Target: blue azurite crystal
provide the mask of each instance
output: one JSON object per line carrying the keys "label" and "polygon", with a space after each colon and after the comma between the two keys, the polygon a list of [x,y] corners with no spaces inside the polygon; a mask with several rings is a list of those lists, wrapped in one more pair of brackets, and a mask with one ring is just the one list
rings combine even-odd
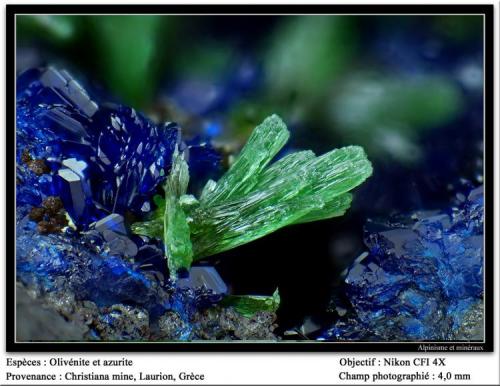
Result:
{"label": "blue azurite crystal", "polygon": [[53,291],[74,293],[78,300],[90,300],[101,306],[124,302],[143,305],[148,307],[167,298],[165,292],[154,278],[143,273],[132,264],[127,262],[121,257],[117,255],[110,255],[97,247],[103,241],[97,238],[95,248],[90,248],[88,239],[84,237],[70,237],[65,234],[43,235],[36,233],[36,225],[26,217],[18,223],[17,231],[16,252],[16,271],[18,279],[38,292],[44,293]]}
{"label": "blue azurite crystal", "polygon": [[[17,279],[38,293],[73,293],[76,300],[90,300],[100,307],[108,307],[118,304],[125,304],[144,308],[152,319],[159,317],[168,310],[176,311],[188,323],[195,312],[220,301],[221,296],[205,288],[180,288],[153,271],[148,271],[141,268],[139,263],[130,262],[122,255],[110,253],[105,240],[98,231],[90,231],[80,235],[63,233],[59,234],[41,235],[36,230],[36,224],[25,215],[17,224],[16,259],[16,269]],[[25,212],[21,207],[18,211],[18,216]]]}
{"label": "blue azurite crystal", "polygon": [[[26,151],[35,158],[47,160],[54,176],[55,191],[63,200],[66,209],[76,224],[84,228],[111,213],[123,214],[128,211],[139,217],[151,211],[150,199],[168,174],[172,154],[176,146],[190,149],[193,168],[196,173],[217,168],[219,159],[208,143],[193,143],[186,145],[181,141],[180,130],[176,123],[155,124],[129,107],[107,103],[98,103],[92,100],[81,87],[66,71],[50,68],[25,71],[17,80],[17,137],[18,165],[21,160],[21,152]],[[24,200],[21,193],[20,201],[34,205],[42,198],[35,197]],[[37,195],[30,191],[25,194]]]}
{"label": "blue azurite crystal", "polygon": [[82,142],[87,134],[85,127],[97,108],[97,104],[91,100],[86,93],[70,76],[67,72],[50,69],[32,69],[25,72],[18,77],[16,87],[16,129],[18,156],[19,162],[21,152],[26,149],[37,158],[46,158],[52,155],[58,155],[58,149],[52,146],[57,139],[72,141],[76,143]]}
{"label": "blue azurite crystal", "polygon": [[449,340],[461,324],[464,317],[471,308],[482,301],[483,290],[483,190],[481,186],[471,192],[465,202],[447,212],[424,212],[385,223],[368,222],[365,241],[370,252],[357,260],[348,271],[345,281],[346,292],[354,311],[324,334],[323,338],[332,339],[403,340]]}
{"label": "blue azurite crystal", "polygon": [[128,208],[135,213],[141,214],[144,205],[165,177],[165,173],[170,169],[170,160],[175,147],[180,141],[180,129],[175,123],[169,123],[158,127],[131,108],[113,105],[103,105],[93,118],[91,143],[93,152],[90,158],[90,166],[89,175],[91,180],[100,177],[99,186],[93,189],[93,198],[106,209],[116,213],[124,213]]}

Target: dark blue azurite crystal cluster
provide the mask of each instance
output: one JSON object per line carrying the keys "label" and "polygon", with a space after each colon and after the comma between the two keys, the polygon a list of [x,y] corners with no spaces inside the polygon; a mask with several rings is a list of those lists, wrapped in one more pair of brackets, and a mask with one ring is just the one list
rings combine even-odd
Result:
{"label": "dark blue azurite crystal cluster", "polygon": [[[41,295],[53,293],[65,294],[78,301],[89,301],[101,308],[99,320],[106,325],[114,321],[109,307],[118,304],[139,308],[152,321],[159,320],[166,311],[173,310],[184,323],[181,331],[172,333],[185,338],[190,335],[189,320],[196,311],[220,299],[219,293],[184,283],[183,287],[175,286],[164,277],[166,267],[163,256],[163,246],[147,238],[130,235],[124,218],[142,219],[154,208],[153,198],[169,172],[172,154],[176,146],[185,152],[186,157],[194,169],[206,174],[217,172],[220,156],[208,143],[182,142],[180,129],[175,123],[155,124],[131,108],[90,98],[89,94],[65,71],[48,68],[29,70],[18,78],[16,119],[17,129],[17,238],[16,242],[17,276],[22,283]],[[74,226],[68,227],[50,228],[48,203],[62,203]],[[113,339],[128,339],[118,333]]]}
{"label": "dark blue azurite crystal cluster", "polygon": [[362,255],[348,271],[345,281],[346,292],[353,309],[323,335],[322,339],[359,340],[447,340],[460,338],[459,330],[465,319],[475,324],[469,328],[477,330],[471,335],[481,339],[482,330],[483,266],[483,187],[471,191],[459,206],[444,212],[420,212],[408,217],[401,217],[382,223],[371,221],[367,223],[365,241],[370,253]]}
{"label": "dark blue azurite crystal cluster", "polygon": [[[109,103],[98,103],[90,98],[84,89],[66,72],[50,68],[30,70],[20,76],[17,86],[17,118],[18,162],[22,151],[28,151],[32,157],[45,159],[53,174],[55,193],[63,199],[65,208],[78,226],[85,228],[91,223],[111,213],[123,214],[128,211],[135,215],[141,216],[151,210],[151,198],[168,173],[170,160],[176,145],[183,149],[187,148],[193,155],[191,162],[195,167],[216,168],[219,159],[214,150],[205,144],[185,144],[181,140],[179,127],[174,123],[156,125],[131,108]],[[23,202],[23,190],[19,191],[18,202]],[[39,204],[31,200],[30,204]]]}

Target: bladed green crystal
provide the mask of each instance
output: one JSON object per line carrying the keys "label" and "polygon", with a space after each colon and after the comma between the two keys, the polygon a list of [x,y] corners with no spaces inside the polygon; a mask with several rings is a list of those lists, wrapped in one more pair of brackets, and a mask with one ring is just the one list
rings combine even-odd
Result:
{"label": "bladed green crystal", "polygon": [[224,298],[221,304],[227,307],[232,307],[240,314],[248,318],[252,317],[255,313],[263,311],[271,312],[275,312],[278,310],[280,303],[280,297],[278,289],[276,289],[272,296],[248,295],[229,295]]}
{"label": "bladed green crystal", "polygon": [[289,133],[284,122],[276,115],[272,115],[264,120],[264,122],[256,127],[252,133],[248,141],[231,167],[219,180],[216,184],[209,183],[203,191],[200,202],[206,205],[222,202],[229,199],[237,197],[249,192],[256,183],[259,175],[266,166],[286,143],[289,137]]}
{"label": "bladed green crystal", "polygon": [[362,147],[350,146],[333,150],[318,157],[311,151],[301,151],[287,155],[269,166],[271,161],[285,144],[290,135],[283,121],[274,114],[256,128],[233,165],[217,182],[208,181],[198,201],[195,197],[185,194],[189,177],[187,166],[182,155],[175,151],[172,169],[165,185],[165,201],[157,200],[158,208],[148,222],[134,224],[133,229],[136,233],[158,237],[162,228],[170,269],[189,268],[191,261],[231,249],[257,239],[288,225],[321,220],[343,215],[350,205],[353,197],[349,192],[372,174],[372,167]]}
{"label": "bladed green crystal", "polygon": [[182,268],[189,269],[193,260],[193,251],[190,236],[190,231],[186,216],[175,197],[169,197],[166,201],[166,205],[164,225],[164,241],[166,249],[166,254],[168,258],[168,265],[171,276],[175,276],[177,271]]}
{"label": "bladed green crystal", "polygon": [[295,224],[311,222],[337,217],[344,215],[348,208],[349,208],[352,201],[352,195],[349,193],[345,193],[337,197],[336,197],[330,201],[326,202],[322,208],[318,210],[314,210],[308,213],[296,221]]}
{"label": "bladed green crystal", "polygon": [[[257,181],[249,191],[234,198],[208,205],[203,201],[190,215],[193,219],[191,230],[195,259],[201,258],[225,251],[257,239],[288,225],[324,219],[342,215],[349,207],[352,196],[344,194],[361,183],[372,173],[372,168],[362,148],[355,146],[340,148],[318,157],[311,152],[300,152],[288,155],[253,178]],[[251,153],[252,147],[246,147]]]}
{"label": "bladed green crystal", "polygon": [[193,252],[190,234],[190,229],[188,224],[187,217],[182,207],[180,198],[186,193],[189,180],[189,173],[188,166],[184,159],[184,154],[179,152],[176,147],[172,159],[172,165],[170,173],[164,186],[165,194],[165,207],[163,221],[163,239],[165,246],[165,252],[168,259],[168,265],[171,277],[175,277],[180,268],[189,269],[193,260]]}

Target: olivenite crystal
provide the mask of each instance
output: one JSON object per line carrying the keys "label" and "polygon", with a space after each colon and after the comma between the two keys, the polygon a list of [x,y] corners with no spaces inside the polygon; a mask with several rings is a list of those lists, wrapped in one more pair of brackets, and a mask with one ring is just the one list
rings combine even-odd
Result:
{"label": "olivenite crystal", "polygon": [[[363,182],[372,172],[372,167],[361,147],[352,146],[336,149],[317,157],[310,150],[290,154],[268,166],[289,138],[289,133],[283,121],[274,114],[256,128],[232,166],[217,182],[209,180],[204,188],[199,201],[194,197],[185,195],[185,188],[180,190],[182,174],[187,178],[187,166],[181,155],[175,153],[172,161],[174,165],[178,164],[178,176],[174,178],[174,167],[165,188],[166,193],[165,202],[157,200],[159,207],[152,219],[147,222],[134,224],[133,230],[137,233],[153,237],[160,237],[164,240],[170,268],[188,268],[191,260],[195,260],[224,251],[257,239],[288,225],[324,219],[342,215],[349,207],[352,197],[348,192]],[[177,181],[174,187],[171,181]]]}
{"label": "olivenite crystal", "polygon": [[230,295],[225,298],[222,303],[223,305],[232,307],[243,316],[250,317],[259,312],[276,312],[280,304],[280,297],[278,289],[276,289],[272,296],[252,295]]}
{"label": "olivenite crystal", "polygon": [[186,215],[179,202],[179,197],[186,194],[189,178],[188,166],[183,157],[176,148],[173,157],[173,162],[171,171],[165,185],[165,212],[163,226],[164,234],[163,238],[165,245],[165,253],[169,256],[168,263],[169,269],[172,275],[182,268],[189,269],[193,258],[192,244],[190,238],[190,231]]}
{"label": "olivenite crystal", "polygon": [[235,162],[226,174],[216,183],[208,181],[200,200],[200,204],[189,210],[189,215],[193,220],[190,224],[195,258],[211,255],[254,240],[287,225],[342,215],[350,205],[351,197],[347,192],[362,183],[372,172],[372,168],[362,148],[353,146],[337,149],[317,157],[311,152],[301,152],[288,155],[266,168],[288,138],[289,134],[283,121],[274,114],[256,128]]}

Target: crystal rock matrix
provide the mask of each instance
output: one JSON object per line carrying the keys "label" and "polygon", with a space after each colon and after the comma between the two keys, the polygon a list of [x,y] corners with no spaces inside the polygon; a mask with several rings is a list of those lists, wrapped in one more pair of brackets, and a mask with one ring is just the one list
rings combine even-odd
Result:
{"label": "crystal rock matrix", "polygon": [[418,212],[409,217],[399,216],[386,222],[368,221],[365,242],[369,249],[369,253],[361,255],[350,268],[345,279],[345,290],[352,307],[348,313],[322,335],[321,339],[389,341],[454,340],[482,340],[483,334],[483,211],[483,186],[471,191],[467,198],[463,198],[461,204],[442,212],[438,211]]}

